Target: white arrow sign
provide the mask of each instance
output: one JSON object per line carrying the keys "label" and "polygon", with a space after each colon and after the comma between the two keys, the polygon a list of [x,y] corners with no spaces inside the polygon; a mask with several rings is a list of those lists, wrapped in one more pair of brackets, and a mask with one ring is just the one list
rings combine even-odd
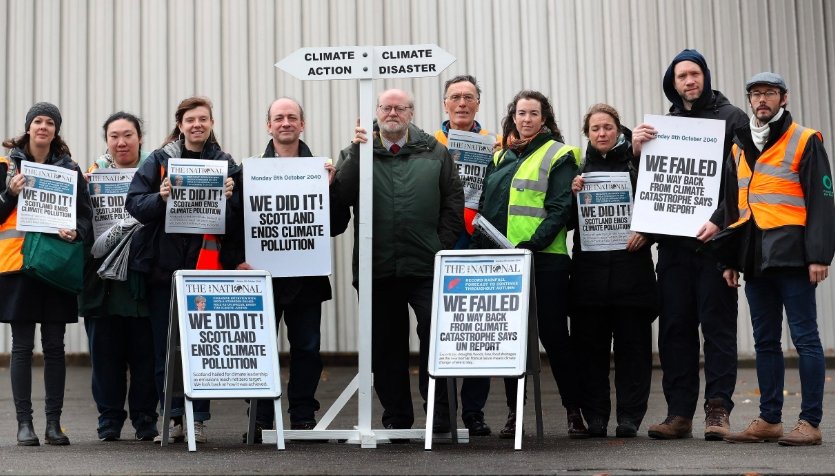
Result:
{"label": "white arrow sign", "polygon": [[433,44],[424,44],[422,45],[402,45],[374,47],[374,79],[436,76],[455,61],[455,57],[448,52]]}
{"label": "white arrow sign", "polygon": [[346,46],[348,47],[340,47],[302,48],[297,50],[274,65],[301,80],[372,79],[372,47]]}
{"label": "white arrow sign", "polygon": [[433,44],[403,45],[372,47],[347,46],[343,47],[300,48],[274,65],[301,80],[377,79],[436,76],[455,61],[455,57],[448,52]]}

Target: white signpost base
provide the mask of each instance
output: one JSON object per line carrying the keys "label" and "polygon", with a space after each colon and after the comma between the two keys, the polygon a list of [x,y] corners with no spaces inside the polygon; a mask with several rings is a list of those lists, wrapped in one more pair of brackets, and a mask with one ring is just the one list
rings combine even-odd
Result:
{"label": "white signpost base", "polygon": [[[314,429],[295,432],[286,430],[285,435],[288,439],[316,439],[341,440],[367,448],[375,448],[378,443],[389,443],[391,439],[423,439],[425,433],[419,429],[371,429],[373,377],[371,370],[371,349],[372,321],[371,317],[372,257],[372,222],[373,154],[372,123],[375,104],[373,79],[382,79],[436,76],[456,60],[453,56],[434,44],[369,47],[348,46],[342,47],[300,48],[274,65],[301,80],[359,80],[359,94],[360,124],[368,133],[369,141],[360,145],[360,213],[358,241],[359,255],[359,284],[358,373]],[[328,430],[327,428],[356,391],[358,398],[358,424],[351,430]],[[264,443],[276,432],[262,432]],[[458,437],[463,440],[469,438],[465,431]]]}

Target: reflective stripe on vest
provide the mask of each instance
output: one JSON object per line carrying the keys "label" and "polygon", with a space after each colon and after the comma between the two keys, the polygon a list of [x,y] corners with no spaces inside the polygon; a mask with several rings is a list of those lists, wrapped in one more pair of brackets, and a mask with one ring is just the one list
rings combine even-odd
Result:
{"label": "reflective stripe on vest", "polygon": [[[22,249],[25,233],[16,229],[17,215],[16,209],[14,209],[4,222],[0,226],[0,273],[19,271],[22,267],[23,261]],[[12,166],[11,161],[5,157],[0,157],[0,163],[6,163],[7,170],[11,170]],[[3,180],[7,179],[3,176]]]}
{"label": "reflective stripe on vest", "polygon": [[209,234],[203,234],[203,240],[197,261],[196,268],[198,270],[219,270],[223,269],[220,260],[220,245],[217,236]]}
{"label": "reflective stripe on vest", "polygon": [[739,218],[731,227],[741,226],[753,216],[755,222],[760,229],[770,229],[790,225],[806,226],[806,214],[805,201],[799,175],[800,160],[810,137],[818,132],[793,123],[773,146],[763,151],[755,164],[752,172],[743,152],[738,146],[734,145],[732,151],[737,169],[738,201]]}
{"label": "reflective stripe on vest", "polygon": [[[511,183],[508,207],[507,238],[515,245],[531,239],[538,227],[547,216],[547,211],[543,208],[548,186],[549,174],[557,160],[568,153],[572,153],[577,164],[580,160],[580,152],[579,148],[551,140],[542,146],[525,159],[516,172]],[[541,251],[546,253],[567,254],[567,249],[565,241],[567,229],[563,228],[558,234],[554,241]],[[494,165],[498,165],[500,161],[504,156],[504,150],[493,155]]]}

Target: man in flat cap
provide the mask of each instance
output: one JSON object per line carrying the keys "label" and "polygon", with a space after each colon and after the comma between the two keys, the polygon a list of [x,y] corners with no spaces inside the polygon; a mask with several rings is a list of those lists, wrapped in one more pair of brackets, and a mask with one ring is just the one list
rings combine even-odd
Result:
{"label": "man in flat cap", "polygon": [[[828,275],[828,269],[835,254],[835,209],[831,170],[820,132],[796,124],[787,110],[788,89],[781,75],[764,71],[753,76],[745,85],[752,113],[749,125],[738,128],[724,176],[725,229],[715,236],[710,245],[726,269],[723,273],[729,287],[737,288],[740,271],[745,275],[745,292],[749,305],[755,342],[757,373],[760,390],[760,414],[744,431],[727,435],[724,440],[735,443],[775,441],[784,446],[821,445],[822,439],[820,428],[825,375],[825,362],[817,324],[815,289]],[[782,421],[784,366],[781,338],[784,307],[792,340],[799,356],[801,403],[799,419],[791,432],[784,435]]]}

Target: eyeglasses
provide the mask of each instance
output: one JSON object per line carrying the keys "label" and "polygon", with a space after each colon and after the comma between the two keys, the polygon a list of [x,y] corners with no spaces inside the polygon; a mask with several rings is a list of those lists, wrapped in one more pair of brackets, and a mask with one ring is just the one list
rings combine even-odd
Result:
{"label": "eyeglasses", "polygon": [[477,101],[478,99],[477,97],[470,94],[463,95],[455,94],[444,98],[454,103],[459,103],[462,99],[466,103],[472,103]]}
{"label": "eyeglasses", "polygon": [[756,101],[757,101],[763,98],[770,100],[775,98],[779,96],[780,92],[772,90],[763,92],[759,91],[748,92],[748,97]]}
{"label": "eyeglasses", "polygon": [[408,110],[413,108],[413,106],[404,106],[400,105],[396,106],[386,105],[378,105],[378,109],[384,113],[389,114],[394,110],[399,116]]}

